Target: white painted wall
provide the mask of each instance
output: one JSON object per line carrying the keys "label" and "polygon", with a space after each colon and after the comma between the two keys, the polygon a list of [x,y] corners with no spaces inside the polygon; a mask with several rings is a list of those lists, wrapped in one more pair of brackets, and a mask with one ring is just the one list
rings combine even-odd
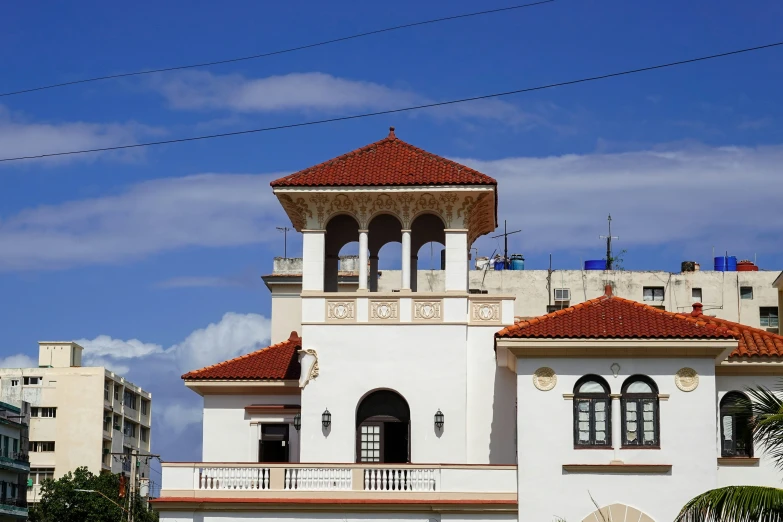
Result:
{"label": "white painted wall", "polygon": [[494,334],[498,331],[498,326],[468,327],[467,358],[467,410],[469,415],[467,425],[467,462],[473,464],[516,464],[515,423],[516,377],[510,369],[497,366],[494,349]]}
{"label": "white painted wall", "polygon": [[[246,395],[204,395],[203,425],[203,440],[202,461],[207,462],[254,462],[258,461],[259,422],[279,424],[294,422],[292,416],[249,414],[245,411],[245,406],[269,404],[290,404],[297,405],[301,402],[297,395],[271,395],[250,394]],[[290,454],[295,457],[298,453],[298,433],[291,427],[289,434],[291,445]],[[294,457],[293,462],[298,461]]]}
{"label": "white painted wall", "polygon": [[[317,350],[320,376],[309,383],[302,393],[302,462],[355,462],[355,422],[356,410],[362,397],[376,389],[391,389],[401,394],[408,402],[411,412],[411,458],[414,463],[467,463],[466,433],[467,413],[466,325],[332,325],[303,325],[303,348]],[[442,432],[435,431],[434,415],[439,408],[445,414],[445,426]],[[327,407],[332,414],[332,424],[328,432],[322,428],[321,415]]]}
{"label": "white painted wall", "polygon": [[[717,485],[716,468],[717,451],[715,443],[715,385],[713,360],[708,358],[694,359],[519,359],[517,363],[518,423],[519,479],[519,509],[522,520],[552,520],[555,515],[579,521],[596,509],[589,495],[601,506],[618,502],[633,506],[659,521],[673,520],[683,505],[694,496]],[[573,401],[563,399],[563,393],[572,393],[576,380],[588,373],[600,374],[609,383],[612,393],[619,393],[623,382],[630,375],[643,374],[653,378],[662,394],[670,394],[670,400],[660,402],[660,427],[661,449],[631,450],[576,450],[573,446]],[[671,475],[571,474],[563,472],[563,464],[608,464],[613,460],[642,464],[673,464]],[[556,388],[543,393],[533,386],[532,373],[541,366],[553,367],[558,377]],[[676,388],[673,375],[685,365],[699,372],[700,382],[696,390],[686,393]],[[622,366],[618,378],[613,378],[610,367],[615,361]],[[621,422],[618,415],[611,420],[616,427]],[[621,440],[612,442],[619,449]]]}

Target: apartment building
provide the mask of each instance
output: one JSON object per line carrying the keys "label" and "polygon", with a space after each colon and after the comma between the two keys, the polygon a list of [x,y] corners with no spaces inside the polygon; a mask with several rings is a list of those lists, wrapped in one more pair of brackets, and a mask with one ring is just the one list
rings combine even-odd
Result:
{"label": "apartment building", "polygon": [[[39,342],[39,366],[35,368],[0,368],[0,393],[11,400],[24,400],[30,403],[29,457],[30,461],[30,478],[27,496],[28,502],[36,502],[40,494],[40,484],[47,478],[57,478],[84,465],[93,473],[109,472],[114,473],[131,472],[132,453],[149,453],[151,438],[151,394],[104,367],[85,367],[81,365],[83,348],[74,342]],[[149,459],[139,459],[138,477],[149,477]]]}
{"label": "apartment building", "polygon": [[[518,318],[530,318],[578,304],[602,293],[606,284],[612,284],[614,295],[648,304],[656,308],[677,313],[688,313],[696,302],[702,303],[704,314],[777,333],[779,329],[779,315],[778,290],[774,284],[776,280],[783,286],[781,271],[743,271],[727,272],[707,270],[684,272],[617,270],[468,270],[470,292],[474,294],[501,294],[515,297],[514,316]],[[302,258],[275,258],[273,273],[262,277],[271,293],[273,318],[271,341],[275,343],[284,341],[293,330],[301,333],[301,318]],[[344,256],[339,259],[338,292],[352,292],[358,289],[357,256]],[[445,292],[445,270],[416,270],[415,292]],[[395,293],[400,291],[401,270],[378,270],[377,292]]]}
{"label": "apartment building", "polygon": [[26,488],[30,468],[27,448],[30,417],[30,405],[25,402],[8,403],[6,397],[0,395],[0,522],[26,520],[28,515],[26,495]]}

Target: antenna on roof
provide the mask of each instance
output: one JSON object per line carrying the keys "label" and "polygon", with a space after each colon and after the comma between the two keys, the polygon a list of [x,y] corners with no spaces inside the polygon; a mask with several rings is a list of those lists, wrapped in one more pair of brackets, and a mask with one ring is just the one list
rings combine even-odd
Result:
{"label": "antenna on roof", "polygon": [[599,236],[599,239],[606,239],[607,245],[607,255],[606,270],[611,270],[612,266],[611,245],[612,239],[619,239],[619,236],[611,236],[611,223],[612,219],[610,213],[608,216],[608,236]]}
{"label": "antenna on roof", "polygon": [[287,232],[291,230],[289,227],[276,227],[277,230],[283,232],[284,234],[284,258],[288,259],[287,258]]}
{"label": "antenna on roof", "polygon": [[507,222],[508,221],[504,220],[504,232],[505,233],[490,237],[495,238],[504,237],[504,260],[503,258],[505,268],[509,268],[508,251],[508,236],[517,233],[521,232],[522,229],[510,232],[507,232]]}

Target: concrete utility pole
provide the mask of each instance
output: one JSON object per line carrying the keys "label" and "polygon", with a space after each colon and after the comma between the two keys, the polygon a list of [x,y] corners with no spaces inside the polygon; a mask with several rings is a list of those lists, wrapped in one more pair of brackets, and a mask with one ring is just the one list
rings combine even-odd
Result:
{"label": "concrete utility pole", "polygon": [[[130,454],[130,469],[129,486],[127,494],[128,502],[128,509],[126,510],[128,522],[134,522],[133,509],[134,502],[134,497],[136,494],[138,478],[137,475],[139,466],[138,461],[139,457],[152,458],[158,458],[161,456],[154,454],[140,454],[139,451],[134,449]],[[124,458],[128,457],[128,454],[121,452],[117,453],[115,452],[110,455],[118,455]]]}

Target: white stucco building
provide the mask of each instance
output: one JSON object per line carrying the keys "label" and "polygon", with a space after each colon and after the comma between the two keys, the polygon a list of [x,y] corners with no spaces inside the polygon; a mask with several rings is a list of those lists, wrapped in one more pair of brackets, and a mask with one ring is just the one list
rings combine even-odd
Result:
{"label": "white stucco building", "polygon": [[[154,502],[162,520],[184,522],[291,520],[549,521],[558,515],[569,521],[598,521],[593,500],[616,521],[671,521],[685,502],[704,490],[724,484],[779,484],[780,477],[767,457],[749,441],[745,421],[729,408],[747,385],[772,385],[783,372],[783,336],[707,315],[699,302],[675,313],[614,295],[623,286],[621,276],[603,272],[600,290],[585,288],[583,302],[546,315],[541,309],[525,319],[524,291],[474,293],[468,253],[474,239],[496,229],[496,182],[490,177],[402,142],[391,131],[388,138],[271,183],[274,191],[303,240],[302,275],[266,279],[278,303],[273,305],[274,345],[182,376],[187,386],[204,398],[202,462],[164,463],[161,496]],[[415,253],[432,240],[444,246],[446,257],[438,286],[423,285]],[[401,242],[401,271],[378,273],[378,251],[391,240]],[[342,273],[337,263],[343,245],[359,241],[358,274]],[[283,336],[279,324],[291,327]]]}
{"label": "white stucco building", "polygon": [[[22,400],[31,404],[29,442],[24,449],[29,453],[31,485],[27,489],[27,500],[33,504],[40,498],[40,484],[47,478],[57,478],[84,465],[95,475],[105,471],[116,473],[131,471],[130,452],[149,453],[151,438],[151,394],[103,367],[82,367],[82,346],[72,342],[39,342],[39,366],[35,368],[0,368],[0,394],[10,400]],[[141,476],[149,477],[149,464],[144,458],[138,471]]]}

